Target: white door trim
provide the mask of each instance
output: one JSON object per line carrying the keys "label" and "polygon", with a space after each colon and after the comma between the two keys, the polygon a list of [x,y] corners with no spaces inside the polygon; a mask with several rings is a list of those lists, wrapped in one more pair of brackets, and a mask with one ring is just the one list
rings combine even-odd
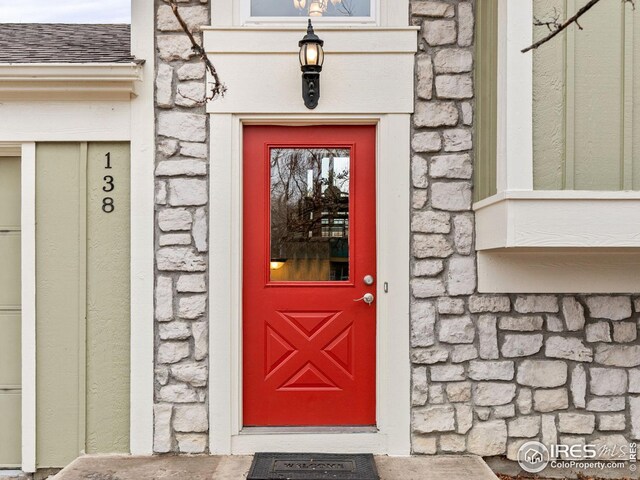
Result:
{"label": "white door trim", "polygon": [[[212,114],[210,124],[211,134],[210,185],[210,243],[209,262],[210,270],[209,293],[210,317],[210,381],[209,388],[210,422],[210,449],[212,454],[248,454],[260,451],[370,452],[378,454],[405,455],[410,454],[410,373],[409,350],[409,303],[410,119],[410,114],[373,115],[250,115]],[[377,299],[377,419],[378,429],[376,433],[323,432],[281,433],[247,433],[241,432],[242,394],[241,302],[242,294],[242,126],[247,123],[282,124],[377,124],[377,216],[378,284]],[[389,286],[388,294],[384,292],[385,281]]]}

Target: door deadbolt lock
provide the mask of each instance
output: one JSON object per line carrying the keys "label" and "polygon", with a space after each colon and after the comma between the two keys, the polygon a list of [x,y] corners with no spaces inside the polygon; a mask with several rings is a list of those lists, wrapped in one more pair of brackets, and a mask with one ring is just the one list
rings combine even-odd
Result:
{"label": "door deadbolt lock", "polygon": [[363,279],[363,280],[366,285],[373,285],[374,281],[374,277],[371,275],[366,275]]}
{"label": "door deadbolt lock", "polygon": [[371,293],[365,293],[363,297],[358,299],[354,299],[354,302],[363,301],[368,305],[371,305],[374,301],[375,298],[373,294]]}

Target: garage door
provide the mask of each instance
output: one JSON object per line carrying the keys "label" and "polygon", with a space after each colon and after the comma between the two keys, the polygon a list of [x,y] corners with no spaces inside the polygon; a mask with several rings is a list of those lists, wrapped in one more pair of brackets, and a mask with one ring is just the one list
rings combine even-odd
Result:
{"label": "garage door", "polygon": [[20,246],[21,242],[20,217],[20,159],[16,157],[0,157],[0,468],[20,467],[21,463],[21,308]]}

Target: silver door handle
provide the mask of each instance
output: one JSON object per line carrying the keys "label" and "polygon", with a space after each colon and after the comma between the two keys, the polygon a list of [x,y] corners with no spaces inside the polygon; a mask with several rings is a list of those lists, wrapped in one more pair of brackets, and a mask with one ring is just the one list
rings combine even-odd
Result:
{"label": "silver door handle", "polygon": [[363,301],[367,304],[370,305],[373,303],[375,298],[373,294],[371,293],[365,293],[363,297],[358,299],[354,299],[354,302]]}

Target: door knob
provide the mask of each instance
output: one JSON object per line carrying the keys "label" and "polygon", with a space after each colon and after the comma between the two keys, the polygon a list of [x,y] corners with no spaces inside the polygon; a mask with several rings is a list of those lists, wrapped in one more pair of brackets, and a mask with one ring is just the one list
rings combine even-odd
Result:
{"label": "door knob", "polygon": [[374,301],[375,298],[373,294],[371,293],[365,293],[363,297],[358,299],[354,299],[354,302],[360,301],[364,301],[366,304],[371,305]]}

